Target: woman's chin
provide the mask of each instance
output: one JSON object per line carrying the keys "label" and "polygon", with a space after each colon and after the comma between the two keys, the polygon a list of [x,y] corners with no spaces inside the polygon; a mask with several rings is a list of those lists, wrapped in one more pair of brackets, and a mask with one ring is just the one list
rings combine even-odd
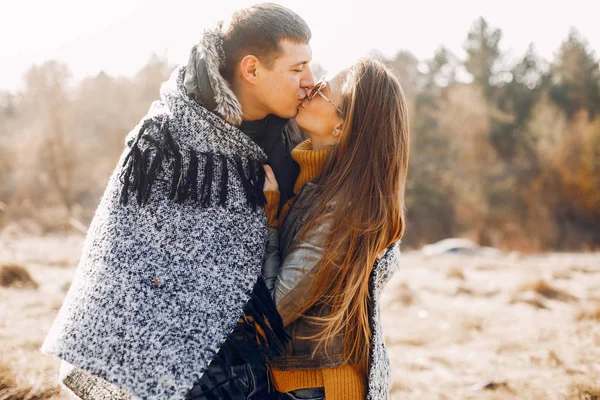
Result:
{"label": "woman's chin", "polygon": [[304,124],[306,121],[307,111],[301,106],[300,108],[299,106],[298,112],[295,118],[295,121],[298,126],[302,129],[305,129],[305,125]]}

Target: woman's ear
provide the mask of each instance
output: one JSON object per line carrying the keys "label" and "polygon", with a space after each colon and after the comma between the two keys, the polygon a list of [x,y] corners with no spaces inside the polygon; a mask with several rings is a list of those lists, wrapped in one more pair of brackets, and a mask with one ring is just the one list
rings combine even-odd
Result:
{"label": "woman's ear", "polygon": [[341,135],[343,131],[344,123],[344,121],[340,119],[336,125],[333,132],[333,136],[337,138],[339,138]]}
{"label": "woman's ear", "polygon": [[258,65],[260,61],[256,56],[252,55],[247,55],[241,60],[240,65],[241,74],[244,80],[250,83],[254,83],[257,77]]}

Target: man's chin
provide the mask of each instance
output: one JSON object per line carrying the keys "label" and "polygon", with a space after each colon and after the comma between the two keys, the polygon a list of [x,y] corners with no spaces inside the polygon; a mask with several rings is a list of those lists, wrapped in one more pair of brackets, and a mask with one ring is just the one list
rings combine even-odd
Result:
{"label": "man's chin", "polygon": [[280,116],[283,118],[288,119],[292,119],[296,117],[298,115],[299,109],[294,109],[296,110],[290,111],[288,112],[283,115]]}
{"label": "man's chin", "polygon": [[271,113],[281,118],[286,119],[292,119],[296,117],[299,111],[302,107],[301,108],[302,103],[299,103],[301,104],[297,107],[292,108],[291,106],[290,108],[283,110],[273,110]]}

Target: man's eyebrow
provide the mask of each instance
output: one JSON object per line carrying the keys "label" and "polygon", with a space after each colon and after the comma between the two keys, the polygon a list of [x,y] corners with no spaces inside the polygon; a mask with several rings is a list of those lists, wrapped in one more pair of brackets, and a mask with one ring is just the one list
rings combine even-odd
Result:
{"label": "man's eyebrow", "polygon": [[305,61],[301,61],[293,64],[292,67],[308,64],[310,62],[307,60]]}

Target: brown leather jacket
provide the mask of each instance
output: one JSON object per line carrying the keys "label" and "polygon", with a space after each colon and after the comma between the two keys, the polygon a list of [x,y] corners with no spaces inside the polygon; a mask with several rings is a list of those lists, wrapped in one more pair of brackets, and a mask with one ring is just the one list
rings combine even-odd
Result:
{"label": "brown leather jacket", "polygon": [[299,301],[313,285],[317,271],[317,266],[323,255],[326,240],[331,228],[330,222],[327,218],[318,226],[300,243],[295,243],[295,236],[306,221],[306,217],[309,212],[316,186],[312,183],[307,183],[299,193],[280,231],[271,230],[263,275],[272,288],[273,296],[287,332],[292,337],[283,354],[272,362],[272,366],[280,370],[303,369],[316,369],[339,366],[344,363],[342,348],[342,335],[336,337],[326,352],[322,345],[317,347],[316,341],[302,338],[319,332],[319,328],[309,322],[306,317],[330,314],[328,308],[312,307],[299,317],[295,311]]}

